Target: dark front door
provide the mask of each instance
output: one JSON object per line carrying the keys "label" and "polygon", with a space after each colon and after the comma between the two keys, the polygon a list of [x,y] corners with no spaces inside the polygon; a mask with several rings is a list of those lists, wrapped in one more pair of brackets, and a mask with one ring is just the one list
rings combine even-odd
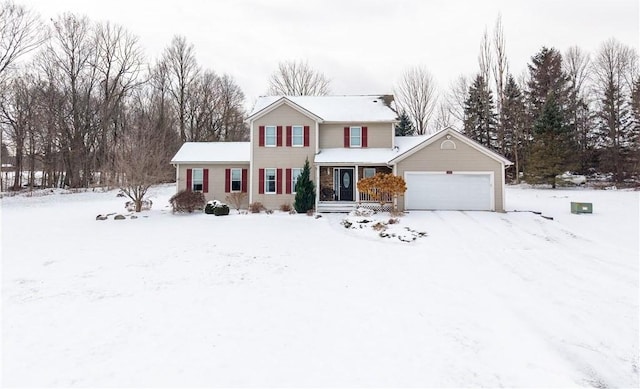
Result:
{"label": "dark front door", "polygon": [[339,201],[354,201],[353,176],[354,170],[351,168],[338,169],[339,173]]}

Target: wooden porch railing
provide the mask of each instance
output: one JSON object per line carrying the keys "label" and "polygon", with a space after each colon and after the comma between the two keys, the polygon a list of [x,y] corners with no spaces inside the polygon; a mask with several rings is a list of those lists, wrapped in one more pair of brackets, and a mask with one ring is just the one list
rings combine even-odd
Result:
{"label": "wooden porch railing", "polygon": [[[378,203],[380,202],[379,198],[374,200],[372,196],[369,194],[365,192],[360,192],[359,195],[359,201],[362,202],[374,202]],[[393,202],[393,198],[394,197],[387,193],[382,195],[383,196],[382,200],[386,203],[391,203]]]}

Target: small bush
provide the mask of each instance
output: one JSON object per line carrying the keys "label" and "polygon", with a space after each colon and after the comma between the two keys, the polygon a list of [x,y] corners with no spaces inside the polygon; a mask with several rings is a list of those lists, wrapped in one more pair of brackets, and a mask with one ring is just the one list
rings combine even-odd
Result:
{"label": "small bush", "polygon": [[266,209],[265,212],[267,214],[273,214],[274,212],[274,211],[270,209]]}
{"label": "small bush", "polygon": [[400,220],[397,218],[390,218],[388,222],[388,224],[396,224],[400,223]]}
{"label": "small bush", "polygon": [[313,209],[308,209],[306,212],[307,216],[313,216],[315,214],[315,210]]}
{"label": "small bush", "polygon": [[208,202],[204,210],[206,214],[212,214],[216,216],[228,215],[229,213],[229,209],[228,205],[219,201],[215,200]]}
{"label": "small bush", "polygon": [[213,208],[213,214],[216,216],[221,216],[228,215],[230,210],[228,206],[226,204],[222,204]]}
{"label": "small bush", "polygon": [[171,197],[169,201],[171,205],[174,212],[186,212],[191,213],[195,210],[202,210],[205,205],[205,200],[204,196],[202,192],[195,192],[188,190],[183,190]]}
{"label": "small bush", "polygon": [[287,203],[282,203],[280,207],[280,211],[285,212],[290,212],[292,209],[291,204]]}
{"label": "small bush", "polygon": [[[153,204],[151,200],[146,200],[146,199],[141,201],[141,211],[147,210],[151,209]],[[130,212],[131,212],[135,211],[136,207],[135,202],[133,201],[127,201],[125,204],[125,209]]]}
{"label": "small bush", "polygon": [[259,213],[264,210],[266,210],[266,209],[262,203],[258,202],[254,202],[254,203],[249,204],[249,211],[252,213]]}
{"label": "small bush", "polygon": [[241,192],[234,192],[232,193],[231,193],[225,197],[225,201],[226,201],[234,207],[235,210],[239,212],[243,204],[246,197],[247,197],[247,193]]}

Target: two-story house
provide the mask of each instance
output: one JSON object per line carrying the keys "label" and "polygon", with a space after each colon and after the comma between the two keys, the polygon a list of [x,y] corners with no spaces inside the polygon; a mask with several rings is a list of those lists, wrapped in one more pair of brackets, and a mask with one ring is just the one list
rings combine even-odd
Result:
{"label": "two-story house", "polygon": [[260,97],[247,119],[250,130],[250,142],[185,143],[172,160],[177,169],[177,189],[203,190],[207,199],[223,200],[232,192],[247,192],[246,203],[261,202],[266,208],[277,209],[283,204],[293,204],[295,185],[306,158],[312,166],[312,178],[316,185],[316,210],[321,211],[348,211],[359,205],[370,203],[368,196],[358,191],[356,184],[359,179],[384,172],[402,176],[407,183],[407,192],[397,200],[398,209],[483,210],[504,211],[504,170],[511,162],[450,128],[428,136],[395,137],[396,114],[389,108],[392,96],[379,96],[276,96]]}

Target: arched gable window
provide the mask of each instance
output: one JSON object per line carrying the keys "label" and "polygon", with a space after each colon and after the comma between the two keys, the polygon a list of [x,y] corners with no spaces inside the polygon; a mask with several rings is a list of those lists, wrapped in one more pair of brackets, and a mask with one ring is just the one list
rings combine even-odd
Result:
{"label": "arched gable window", "polygon": [[[440,148],[443,150],[454,150],[456,149],[456,145],[455,142],[449,139],[445,139],[441,144]],[[450,136],[446,137],[449,138],[449,137]]]}

